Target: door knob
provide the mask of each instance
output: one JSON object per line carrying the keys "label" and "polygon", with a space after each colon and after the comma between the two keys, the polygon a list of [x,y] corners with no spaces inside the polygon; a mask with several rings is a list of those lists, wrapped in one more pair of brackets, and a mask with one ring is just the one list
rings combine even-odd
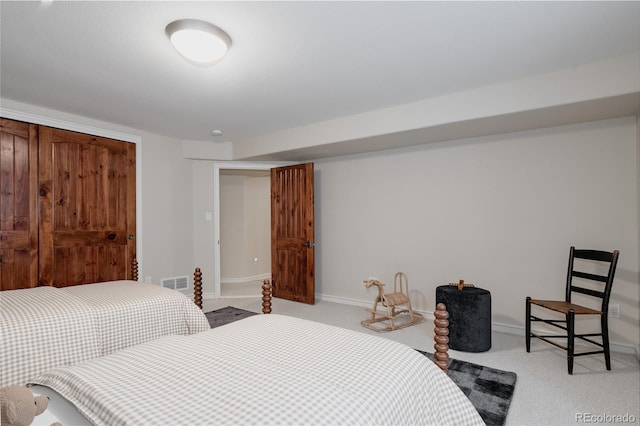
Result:
{"label": "door knob", "polygon": [[309,240],[307,240],[306,243],[303,244],[305,247],[310,248],[315,246],[315,243],[314,243]]}

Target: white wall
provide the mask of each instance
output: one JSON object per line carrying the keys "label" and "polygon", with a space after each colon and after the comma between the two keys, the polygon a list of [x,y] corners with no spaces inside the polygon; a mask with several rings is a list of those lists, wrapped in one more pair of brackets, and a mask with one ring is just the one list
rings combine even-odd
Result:
{"label": "white wall", "polygon": [[236,282],[260,279],[265,275],[270,273],[270,242],[271,237],[270,222],[270,178],[237,174],[229,175],[220,174],[220,241],[221,282]]}
{"label": "white wall", "polygon": [[238,278],[247,276],[247,263],[245,257],[245,183],[245,177],[240,175],[220,175],[220,256],[221,278],[223,282],[231,278]]}
{"label": "white wall", "polygon": [[205,214],[214,212],[214,167],[212,161],[192,160],[192,184],[191,191],[193,199],[193,206],[192,251],[194,255],[194,264],[202,270],[203,295],[206,299],[214,297],[215,272],[214,267],[214,254],[218,247],[216,240],[220,236],[214,236],[214,217],[210,222]]}
{"label": "white wall", "polygon": [[[244,192],[245,204],[244,257],[246,264],[247,277],[263,277],[270,274],[271,270],[271,219],[270,176],[263,177],[259,176],[248,176],[245,180]],[[257,262],[253,261],[257,258]]]}
{"label": "white wall", "polygon": [[[193,201],[190,189],[192,182],[191,162],[182,157],[182,149],[180,141],[155,135],[143,133],[142,154],[142,198],[143,216],[142,220],[144,275],[141,279],[151,275],[153,283],[160,283],[161,278],[187,275],[191,284],[196,265],[193,260],[192,241],[192,217]],[[192,295],[191,287],[185,294]]]}
{"label": "white wall", "polygon": [[[612,341],[638,347],[639,297],[640,178],[638,174],[640,142],[635,117],[487,137],[430,144],[401,150],[316,161],[316,284],[319,295],[352,302],[370,303],[374,295],[363,288],[362,280],[372,275],[390,283],[396,270],[408,273],[414,303],[418,309],[432,310],[435,286],[463,278],[493,292],[493,322],[519,327],[524,323],[524,296],[561,297],[569,245],[621,250],[621,255],[611,303],[621,304],[621,318],[611,320]],[[213,226],[202,213],[213,211],[213,162],[184,159],[180,141],[131,128],[2,99],[2,107],[57,119],[140,136],[142,155],[142,274],[158,282],[161,277],[191,274],[194,266],[203,267],[205,292],[213,292]]]}
{"label": "white wall", "polygon": [[408,275],[413,303],[419,309],[433,311],[436,286],[462,279],[492,291],[493,322],[518,327],[524,326],[524,297],[563,298],[569,246],[612,250],[619,249],[621,253],[611,303],[621,304],[621,319],[611,319],[611,341],[638,347],[639,331],[638,177],[636,121],[634,117],[427,145],[414,148],[316,161],[316,214],[317,292],[324,296],[349,301],[373,301],[374,294],[364,288],[362,281],[371,275],[391,284],[395,272],[402,271]]}

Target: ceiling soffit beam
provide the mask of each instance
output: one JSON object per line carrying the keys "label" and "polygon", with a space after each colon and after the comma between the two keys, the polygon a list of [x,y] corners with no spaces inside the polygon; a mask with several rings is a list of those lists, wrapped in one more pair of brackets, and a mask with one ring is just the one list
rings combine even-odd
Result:
{"label": "ceiling soffit beam", "polygon": [[458,140],[558,126],[630,116],[640,115],[640,93],[636,93],[592,101],[588,101],[567,105],[482,118],[405,131],[350,140],[250,157],[243,160],[264,161],[282,160],[291,161],[309,161],[323,158],[367,153],[385,150],[403,148],[433,143]]}
{"label": "ceiling soffit beam", "polygon": [[340,118],[233,142],[233,159],[295,159],[319,158],[329,152],[340,155],[406,146],[438,141],[509,132],[610,118],[616,116],[637,114],[639,109],[637,99],[640,93],[640,51],[633,54],[533,77],[425,100],[413,103]]}

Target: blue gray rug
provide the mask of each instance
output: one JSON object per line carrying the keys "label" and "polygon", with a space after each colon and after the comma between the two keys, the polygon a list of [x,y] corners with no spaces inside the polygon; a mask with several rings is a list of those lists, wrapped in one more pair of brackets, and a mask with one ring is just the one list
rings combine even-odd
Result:
{"label": "blue gray rug", "polygon": [[[470,400],[487,425],[504,425],[514,391],[517,378],[516,373],[496,369],[456,359],[450,359],[448,375]],[[433,360],[433,355],[428,352],[417,350],[419,352]]]}
{"label": "blue gray rug", "polygon": [[233,307],[227,305],[227,307],[218,309],[210,312],[205,313],[211,327],[213,328],[257,314],[257,313]]}
{"label": "blue gray rug", "polygon": [[[496,369],[451,358],[449,368],[449,376],[467,396],[487,425],[504,425],[514,391],[517,378],[515,373]],[[212,328],[220,326],[230,322],[245,318],[257,313],[229,306],[205,314]],[[434,356],[429,352],[417,350],[432,360]]]}

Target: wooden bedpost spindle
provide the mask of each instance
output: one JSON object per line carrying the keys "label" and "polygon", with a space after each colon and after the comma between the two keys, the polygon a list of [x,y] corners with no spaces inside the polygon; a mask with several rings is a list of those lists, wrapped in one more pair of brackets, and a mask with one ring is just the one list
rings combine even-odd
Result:
{"label": "wooden bedpost spindle", "polygon": [[448,354],[449,347],[448,345],[449,339],[448,335],[449,331],[448,327],[449,323],[448,319],[449,315],[445,305],[442,303],[438,303],[434,315],[435,333],[434,338],[435,342],[434,347],[435,351],[434,355],[435,359],[435,364],[448,374],[449,355]]}
{"label": "wooden bedpost spindle", "polygon": [[201,310],[203,306],[202,301],[202,273],[199,267],[196,267],[194,273],[194,302]]}
{"label": "wooden bedpost spindle", "polygon": [[136,281],[138,281],[138,264],[136,256],[135,258],[134,256],[131,262],[131,280]]}
{"label": "wooden bedpost spindle", "polygon": [[264,279],[262,286],[262,313],[267,314],[271,313],[271,284],[269,279]]}

